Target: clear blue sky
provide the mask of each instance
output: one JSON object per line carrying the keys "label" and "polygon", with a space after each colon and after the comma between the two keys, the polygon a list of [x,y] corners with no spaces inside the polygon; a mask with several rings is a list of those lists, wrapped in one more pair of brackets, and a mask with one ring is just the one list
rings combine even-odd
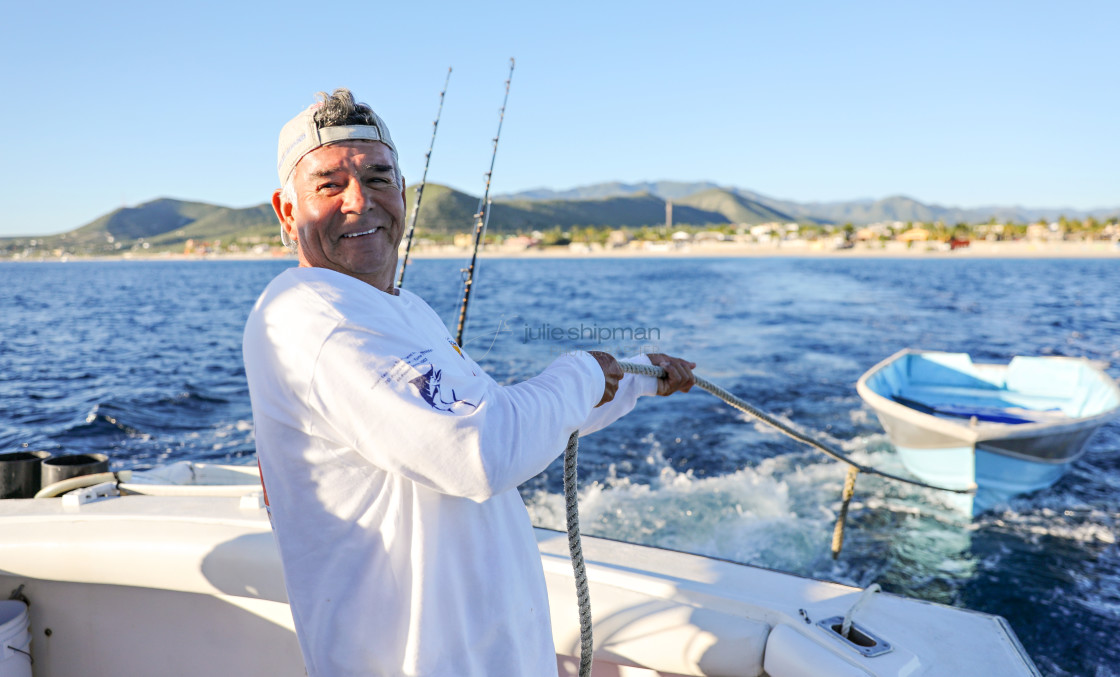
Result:
{"label": "clear blue sky", "polygon": [[441,3],[104,3],[10,4],[0,24],[0,130],[0,235],[57,233],[74,228],[116,208],[166,196],[239,207],[265,202],[277,184],[274,167],[277,130],[320,91],[346,86],[385,117],[399,146],[405,179],[418,182],[446,69],[454,69],[428,179],[477,195],[482,192],[509,56],[518,58],[493,183],[496,194],[543,186],[560,189],[609,180],[710,180],[800,202],[905,196],[948,206],[1013,205],[1088,209],[1120,206],[1120,61],[1115,44],[1120,2],[697,2]]}

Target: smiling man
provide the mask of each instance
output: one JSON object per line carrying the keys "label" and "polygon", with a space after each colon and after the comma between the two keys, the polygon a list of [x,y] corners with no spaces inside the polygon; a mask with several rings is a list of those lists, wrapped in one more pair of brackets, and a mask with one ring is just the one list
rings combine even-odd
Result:
{"label": "smiling man", "polygon": [[692,387],[691,362],[662,355],[648,356],[670,374],[665,380],[624,375],[614,358],[604,353],[573,353],[558,358],[536,377],[512,386],[500,386],[457,346],[436,313],[416,295],[392,286],[403,229],[404,189],[395,148],[384,121],[344,90],[337,90],[287,123],[280,133],[278,164],[280,185],[272,198],[284,241],[298,252],[299,267],[284,271],[265,289],[246,322],[243,351],[253,411],[257,449],[295,625],[309,676],[419,676],[435,677],[554,676],[557,670],[543,573],[535,536],[516,486],[543,470],[561,453],[571,432],[598,430],[631,409],[639,395],[672,393]]}

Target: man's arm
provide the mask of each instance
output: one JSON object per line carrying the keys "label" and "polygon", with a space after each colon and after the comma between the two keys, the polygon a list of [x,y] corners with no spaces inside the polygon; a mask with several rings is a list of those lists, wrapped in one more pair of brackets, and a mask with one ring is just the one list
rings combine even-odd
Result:
{"label": "man's arm", "polygon": [[563,355],[535,378],[510,386],[500,386],[484,375],[473,376],[459,364],[432,354],[420,362],[388,353],[383,335],[349,327],[328,338],[318,356],[308,401],[316,434],[338,445],[354,448],[380,469],[400,475],[442,493],[481,500],[515,487],[541,471],[563,450],[566,440],[604,395],[605,379],[597,360],[585,353]]}

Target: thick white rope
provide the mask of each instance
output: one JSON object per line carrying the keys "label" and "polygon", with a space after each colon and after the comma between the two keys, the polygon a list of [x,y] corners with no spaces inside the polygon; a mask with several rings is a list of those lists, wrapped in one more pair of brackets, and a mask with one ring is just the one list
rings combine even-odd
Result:
{"label": "thick white rope", "polygon": [[567,526],[569,550],[574,572],[580,623],[580,660],[579,677],[590,677],[593,649],[592,624],[589,591],[579,529],[578,503],[577,462],[579,431],[571,435],[565,453],[563,482],[567,513]]}

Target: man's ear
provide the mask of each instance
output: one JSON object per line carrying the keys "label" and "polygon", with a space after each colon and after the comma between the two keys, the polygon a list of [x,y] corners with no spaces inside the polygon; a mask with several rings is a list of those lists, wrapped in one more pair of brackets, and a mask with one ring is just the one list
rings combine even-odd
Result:
{"label": "man's ear", "polygon": [[279,221],[283,229],[291,236],[294,229],[294,220],[292,217],[292,203],[284,198],[282,194],[282,190],[278,189],[273,193],[272,200],[272,205]]}

